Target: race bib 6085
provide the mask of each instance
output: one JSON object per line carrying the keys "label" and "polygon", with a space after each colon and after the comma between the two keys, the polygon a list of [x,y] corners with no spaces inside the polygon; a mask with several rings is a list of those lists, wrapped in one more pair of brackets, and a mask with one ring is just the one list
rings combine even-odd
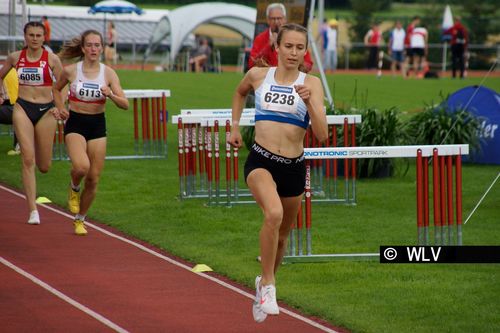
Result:
{"label": "race bib 6085", "polygon": [[25,85],[41,85],[44,83],[43,68],[39,67],[22,67],[18,69],[18,75],[19,83]]}

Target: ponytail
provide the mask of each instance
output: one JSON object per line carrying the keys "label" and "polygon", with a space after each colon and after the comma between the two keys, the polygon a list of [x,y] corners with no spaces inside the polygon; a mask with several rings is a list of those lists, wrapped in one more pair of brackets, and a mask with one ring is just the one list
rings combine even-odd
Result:
{"label": "ponytail", "polygon": [[87,30],[79,36],[75,37],[69,41],[65,42],[60,51],[57,55],[63,60],[65,60],[77,58],[82,59],[84,54],[82,50],[84,43],[86,37],[91,34],[98,35],[101,41],[101,45],[103,45],[103,38],[101,33],[96,30]]}

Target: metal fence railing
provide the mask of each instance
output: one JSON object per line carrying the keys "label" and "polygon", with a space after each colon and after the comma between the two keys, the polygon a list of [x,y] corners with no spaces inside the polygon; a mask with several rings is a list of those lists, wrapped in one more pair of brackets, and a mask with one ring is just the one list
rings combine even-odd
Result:
{"label": "metal fence railing", "polygon": [[[494,59],[500,58],[500,44],[495,45],[473,44],[468,45],[469,59],[469,69],[482,69],[481,66],[488,66],[488,60],[494,61]],[[346,69],[359,68],[360,66],[360,62],[359,58],[361,57],[363,66],[366,61],[365,53],[367,48],[362,42],[354,42],[352,43],[339,45],[339,67]],[[450,50],[450,46],[443,43],[431,43],[429,46],[429,53],[427,61],[439,69],[446,70],[451,65]],[[387,45],[381,46],[381,50],[387,51]],[[445,62],[443,62],[443,53],[445,56]],[[386,62],[388,65],[389,61]],[[355,60],[353,64],[353,59]]]}

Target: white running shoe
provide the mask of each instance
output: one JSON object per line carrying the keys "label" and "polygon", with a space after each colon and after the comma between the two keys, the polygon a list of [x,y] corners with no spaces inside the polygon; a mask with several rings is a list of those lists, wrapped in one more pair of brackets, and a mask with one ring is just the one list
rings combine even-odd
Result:
{"label": "white running shoe", "polygon": [[266,285],[261,287],[261,295],[260,306],[262,311],[269,315],[277,315],[279,314],[279,310],[276,299],[276,289],[274,285]]}
{"label": "white running shoe", "polygon": [[263,322],[267,317],[266,313],[262,311],[260,304],[261,297],[260,286],[261,277],[260,275],[256,277],[255,281],[256,295],[253,303],[252,310],[254,320],[259,323]]}
{"label": "white running shoe", "polygon": [[39,214],[37,210],[33,210],[30,214],[30,215],[29,219],[27,223],[31,225],[39,225],[40,223],[40,219]]}

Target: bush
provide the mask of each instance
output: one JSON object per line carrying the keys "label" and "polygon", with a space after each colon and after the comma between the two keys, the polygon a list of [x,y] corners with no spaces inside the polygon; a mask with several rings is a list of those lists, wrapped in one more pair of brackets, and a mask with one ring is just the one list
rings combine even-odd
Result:
{"label": "bush", "polygon": [[[399,119],[397,108],[393,107],[383,111],[372,108],[361,111],[362,121],[356,133],[357,146],[391,146],[404,144],[406,140],[406,136],[403,125]],[[394,174],[396,159],[360,159],[358,162],[358,177],[371,177],[378,178],[391,176]]]}
{"label": "bush", "polygon": [[417,114],[410,119],[407,124],[407,129],[408,137],[413,139],[408,144],[419,145],[459,144],[469,144],[471,152],[479,150],[480,144],[479,133],[480,123],[480,119],[472,114],[464,110],[458,110],[451,113],[446,104],[442,103],[438,106],[429,106],[425,107],[424,111]]}
{"label": "bush", "polygon": [[[380,111],[375,108],[368,107],[362,110],[353,108],[345,110],[337,109],[334,114],[361,114],[362,118],[361,124],[357,126],[356,133],[356,146],[388,146],[401,145],[407,143],[407,136],[404,125],[400,120],[398,116],[399,110],[395,107]],[[379,178],[392,176],[394,173],[397,159],[359,159],[357,162],[358,168],[357,172],[359,177]],[[338,131],[339,138],[343,137],[343,130]]]}
{"label": "bush", "polygon": [[[382,111],[375,108],[369,107],[359,109],[350,107],[343,109],[328,110],[326,114],[335,114],[339,115],[350,114],[361,114],[362,122],[356,127],[356,146],[383,146],[416,145],[463,144],[469,144],[471,153],[478,152],[480,145],[479,133],[480,119],[466,111],[460,110],[450,113],[443,100],[439,106],[426,106],[423,111],[412,117],[408,122],[404,123],[399,119],[399,111],[395,106]],[[398,166],[403,166],[403,174],[408,168],[409,164],[407,159],[357,159],[357,173],[359,178],[379,178],[393,176]],[[253,141],[254,127],[247,127],[242,129],[243,139],[247,148],[250,148]],[[337,142],[343,142],[343,128],[338,128],[337,133]]]}

